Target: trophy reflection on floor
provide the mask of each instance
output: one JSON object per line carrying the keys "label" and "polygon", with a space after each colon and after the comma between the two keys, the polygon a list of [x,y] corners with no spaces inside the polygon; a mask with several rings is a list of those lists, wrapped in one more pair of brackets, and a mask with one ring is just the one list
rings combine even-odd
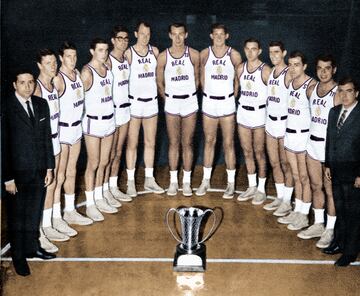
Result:
{"label": "trophy reflection on floor", "polygon": [[[177,245],[173,265],[174,271],[181,272],[201,272],[205,271],[206,265],[206,248],[204,243],[210,236],[213,232],[215,228],[217,218],[213,210],[209,209],[204,210],[194,207],[187,208],[186,207],[176,209],[174,208],[169,209],[166,215],[166,223],[170,232],[173,236],[180,244]],[[213,216],[213,224],[208,234],[200,241],[199,240],[200,227],[204,217],[207,213],[211,213]],[[180,240],[175,234],[169,224],[169,216],[172,212],[176,213],[180,220],[181,230],[181,235]]]}

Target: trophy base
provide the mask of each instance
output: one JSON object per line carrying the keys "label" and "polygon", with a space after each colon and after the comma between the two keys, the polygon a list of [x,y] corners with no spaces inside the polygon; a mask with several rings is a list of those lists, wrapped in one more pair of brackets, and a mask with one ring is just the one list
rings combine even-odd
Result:
{"label": "trophy base", "polygon": [[173,266],[174,271],[179,272],[204,272],[206,267],[206,248],[204,244],[199,244],[198,248],[194,250],[185,250],[181,247],[181,243],[176,247],[176,251],[174,259]]}

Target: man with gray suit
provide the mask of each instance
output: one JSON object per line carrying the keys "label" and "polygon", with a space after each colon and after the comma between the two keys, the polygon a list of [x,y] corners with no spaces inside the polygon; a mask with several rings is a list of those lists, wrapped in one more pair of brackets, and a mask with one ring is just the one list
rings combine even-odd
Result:
{"label": "man with gray suit", "polygon": [[347,266],[356,260],[360,250],[360,105],[357,100],[359,93],[359,89],[355,81],[351,77],[343,78],[339,83],[338,91],[341,100],[341,104],[331,109],[329,114],[326,143],[325,170],[326,177],[332,180],[334,200],[337,216],[334,239],[330,246],[322,251],[327,254],[333,254],[342,253],[342,255],[335,263],[336,266]]}

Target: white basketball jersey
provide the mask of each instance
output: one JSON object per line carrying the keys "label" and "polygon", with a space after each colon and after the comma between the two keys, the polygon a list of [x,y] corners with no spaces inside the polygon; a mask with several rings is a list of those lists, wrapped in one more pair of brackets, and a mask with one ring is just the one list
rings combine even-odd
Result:
{"label": "white basketball jersey", "polygon": [[135,98],[154,98],[157,96],[156,73],[157,60],[150,45],[148,45],[148,53],[144,56],[139,55],[133,47],[130,47],[132,58],[130,67],[129,88],[129,94]]}
{"label": "white basketball jersey", "polygon": [[42,83],[38,78],[37,82],[40,87],[41,91],[41,97],[45,99],[48,103],[50,114],[50,118],[51,132],[53,135],[57,133],[58,133],[58,125],[60,113],[59,110],[59,104],[58,93],[54,86],[52,90],[53,91],[48,90]]}
{"label": "white basketball jersey", "polygon": [[115,104],[117,107],[120,105],[129,101],[128,97],[129,91],[128,92],[129,83],[129,79],[130,69],[129,64],[126,58],[124,58],[122,62],[110,54],[109,56],[111,61],[113,77],[114,77],[113,86],[113,100]]}
{"label": "white basketball jersey", "polygon": [[260,106],[266,104],[267,94],[267,88],[266,84],[262,81],[262,70],[266,63],[262,63],[257,69],[250,73],[247,68],[248,64],[249,63],[245,62],[243,70],[239,80],[241,89],[239,101],[241,105],[253,107],[257,109],[259,105]]}
{"label": "white basketball jersey", "polygon": [[313,78],[309,78],[298,88],[294,90],[293,82],[290,83],[289,90],[288,105],[288,109],[287,128],[297,130],[302,130],[309,129],[310,125],[310,107],[309,100],[306,93],[307,89],[309,85]]}
{"label": "white basketball jersey", "polygon": [[75,70],[75,80],[73,80],[64,73],[59,71],[60,75],[63,77],[65,85],[64,93],[59,97],[60,113],[60,122],[68,123],[70,125],[75,122],[79,122],[82,118],[84,107],[84,89],[83,84],[80,78],[80,76]]}
{"label": "white basketball jersey", "polygon": [[205,80],[204,91],[207,95],[220,96],[228,95],[234,92],[234,81],[235,71],[234,66],[231,60],[231,47],[229,47],[225,54],[221,57],[217,57],[214,53],[211,46],[209,46],[209,53],[208,58],[205,65]]}
{"label": "white basketball jersey", "polygon": [[318,89],[319,83],[317,83],[310,98],[311,120],[310,131],[311,135],[325,139],[327,130],[328,116],[331,108],[334,107],[334,100],[337,89],[337,85],[332,88],[326,95],[322,96],[318,96]]}
{"label": "white basketball jersey", "polygon": [[85,114],[93,116],[105,116],[110,115],[114,113],[114,109],[112,96],[113,76],[110,70],[106,68],[106,72],[105,76],[99,75],[95,69],[89,64],[85,65],[91,70],[93,78],[93,82],[90,88],[85,93]]}
{"label": "white basketball jersey", "polygon": [[272,116],[279,117],[286,116],[288,111],[288,101],[287,103],[288,95],[288,89],[285,84],[285,78],[289,67],[284,68],[279,75],[275,78],[275,66],[269,77],[267,87],[268,91],[267,100],[267,114]]}
{"label": "white basketball jersey", "polygon": [[182,57],[178,58],[174,58],[170,52],[168,48],[166,51],[166,62],[164,74],[165,80],[165,91],[167,94],[176,95],[193,94],[196,90],[194,70],[194,67],[191,60],[189,51],[189,47],[187,46],[184,53]]}

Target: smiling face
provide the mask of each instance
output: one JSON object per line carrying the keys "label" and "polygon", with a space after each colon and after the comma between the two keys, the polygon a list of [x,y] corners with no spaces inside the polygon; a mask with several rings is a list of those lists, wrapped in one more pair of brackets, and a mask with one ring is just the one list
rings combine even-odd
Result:
{"label": "smiling face", "polygon": [[259,44],[256,42],[247,42],[245,45],[244,50],[247,60],[251,62],[252,61],[256,61],[261,53],[263,51],[259,48]]}
{"label": "smiling face", "polygon": [[185,28],[183,27],[179,27],[171,26],[171,32],[169,33],[169,37],[172,41],[172,45],[175,46],[184,46],[185,42],[185,38],[186,39],[188,35],[185,31]]}
{"label": "smiling face", "polygon": [[101,63],[105,63],[108,57],[108,44],[102,43],[97,43],[95,47],[95,49],[90,49],[90,51],[93,57],[93,59]]}
{"label": "smiling face", "polygon": [[288,65],[289,63],[289,72],[291,76],[292,79],[295,79],[303,75],[305,72],[307,65],[305,64],[303,64],[301,57],[292,57],[294,58],[289,58]]}
{"label": "smiling face", "polygon": [[344,108],[348,108],[352,106],[356,101],[356,99],[358,96],[359,95],[359,91],[356,91],[353,83],[347,83],[343,85],[339,85],[337,92],[339,93],[341,101],[344,107]]}
{"label": "smiling face", "polygon": [[41,63],[37,63],[38,66],[42,75],[52,78],[56,76],[57,68],[57,61],[55,55],[46,55],[41,58]]}
{"label": "smiling face", "polygon": [[269,53],[270,59],[273,65],[276,66],[283,63],[287,52],[285,51],[287,50],[282,51],[280,47],[281,46],[273,46],[269,48]]}
{"label": "smiling face", "polygon": [[121,31],[116,34],[116,37],[113,37],[111,40],[113,45],[115,49],[123,52],[127,49],[129,41],[129,37],[127,32],[126,32]]}
{"label": "smiling face", "polygon": [[136,39],[137,37],[137,42],[139,45],[146,46],[149,44],[151,33],[150,28],[145,26],[144,24],[141,24],[137,32],[136,31],[134,32]]}
{"label": "smiling face", "polygon": [[29,73],[18,74],[16,82],[13,82],[13,86],[17,93],[22,97],[26,99],[30,97],[34,91],[35,87],[35,83],[33,75]]}
{"label": "smiling face", "polygon": [[331,61],[325,61],[319,60],[317,64],[316,69],[317,76],[321,82],[325,83],[331,81],[336,71],[336,67],[333,67]]}
{"label": "smiling face", "polygon": [[64,67],[70,70],[74,70],[76,66],[77,60],[77,51],[73,49],[65,49],[62,57],[61,54],[59,57],[61,62]]}
{"label": "smiling face", "polygon": [[215,46],[220,47],[224,45],[225,45],[226,40],[229,38],[229,34],[224,32],[226,31],[225,30],[221,28],[215,28],[210,35],[211,40],[212,39],[214,47]]}

